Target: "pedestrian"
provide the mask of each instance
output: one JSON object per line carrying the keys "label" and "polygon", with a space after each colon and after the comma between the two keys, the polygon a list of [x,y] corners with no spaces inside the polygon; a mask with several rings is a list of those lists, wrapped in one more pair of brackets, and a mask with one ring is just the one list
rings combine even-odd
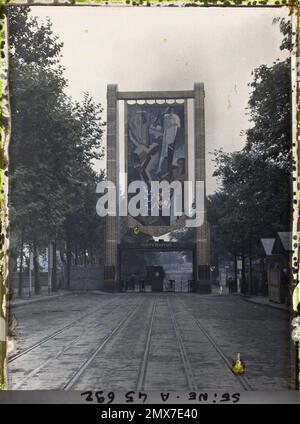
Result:
{"label": "pedestrian", "polygon": [[174,286],[175,280],[169,280],[170,286],[170,291],[174,291],[173,290],[175,291],[175,287]]}
{"label": "pedestrian", "polygon": [[142,290],[142,282],[140,278],[138,282],[139,292],[143,291]]}
{"label": "pedestrian", "polygon": [[139,279],[139,292],[142,292],[143,290],[143,285],[144,281],[141,279]]}
{"label": "pedestrian", "polygon": [[133,292],[135,290],[136,274],[132,274],[130,281],[130,288]]}

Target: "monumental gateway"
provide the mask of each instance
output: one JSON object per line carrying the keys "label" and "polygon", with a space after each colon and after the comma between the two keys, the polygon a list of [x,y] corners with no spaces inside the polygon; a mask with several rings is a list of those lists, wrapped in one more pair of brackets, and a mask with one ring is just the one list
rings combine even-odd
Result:
{"label": "monumental gateway", "polygon": [[[169,216],[129,216],[120,218],[120,196],[117,197],[116,216],[106,216],[104,267],[104,290],[113,292],[121,290],[122,262],[122,253],[129,250],[146,252],[179,251],[192,251],[193,265],[193,290],[200,293],[210,293],[210,237],[206,211],[205,178],[205,132],[204,101],[205,95],[203,83],[195,83],[193,90],[169,91],[143,91],[131,92],[119,91],[117,85],[111,83],[107,88],[107,179],[115,184],[117,191],[128,202],[133,195],[126,190],[132,181],[141,181],[150,187],[151,181],[155,180],[172,182],[176,180],[183,183],[185,180],[200,181],[204,183],[204,216],[202,225],[195,228],[193,240],[188,242],[176,241],[161,241],[158,237],[172,231],[185,228],[185,217]],[[132,231],[132,243],[127,243],[122,240],[122,230],[125,226]],[[156,238],[150,242],[139,242],[135,235],[141,232]],[[145,205],[150,200],[145,198]]]}

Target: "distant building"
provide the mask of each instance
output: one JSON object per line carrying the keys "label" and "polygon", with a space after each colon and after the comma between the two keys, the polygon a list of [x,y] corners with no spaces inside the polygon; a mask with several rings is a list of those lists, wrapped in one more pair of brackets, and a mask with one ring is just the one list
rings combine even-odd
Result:
{"label": "distant building", "polygon": [[269,296],[270,300],[279,303],[288,303],[289,299],[289,284],[291,276],[292,256],[292,232],[278,232],[276,236],[269,265],[268,274]]}
{"label": "distant building", "polygon": [[261,238],[256,252],[257,256],[256,266],[255,271],[256,280],[257,280],[256,294],[261,294],[267,296],[270,290],[268,284],[270,276],[269,274],[270,270],[270,259],[272,255],[272,251],[275,242],[275,238]]}
{"label": "distant building", "polygon": [[260,259],[261,264],[259,268],[261,279],[265,281],[266,289],[265,294],[268,294],[270,301],[278,303],[287,303],[289,298],[289,294],[288,290],[290,278],[290,274],[292,254],[292,232],[278,232],[274,238],[263,238],[259,241],[261,242],[257,252],[257,255]]}

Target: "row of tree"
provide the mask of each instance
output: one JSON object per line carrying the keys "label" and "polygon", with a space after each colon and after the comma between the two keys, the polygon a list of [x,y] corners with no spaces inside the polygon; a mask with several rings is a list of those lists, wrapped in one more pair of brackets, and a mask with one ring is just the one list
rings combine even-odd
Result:
{"label": "row of tree", "polygon": [[[219,259],[224,259],[237,261],[238,256],[242,261],[242,280],[245,281],[245,261],[246,257],[249,264],[249,285],[251,290],[252,280],[252,262],[254,249],[261,237],[273,237],[279,231],[286,231],[290,230],[292,185],[291,180],[292,164],[291,71],[291,62],[289,57],[285,60],[278,60],[271,66],[262,65],[253,71],[253,81],[249,84],[251,91],[248,107],[249,119],[253,125],[243,134],[246,140],[244,148],[238,152],[228,153],[221,150],[213,152],[216,168],[214,175],[219,178],[222,187],[208,199],[208,214],[211,227],[213,252],[213,262],[218,263]],[[290,22],[283,19],[279,23],[283,38],[281,49],[292,50]]]}
{"label": "row of tree", "polygon": [[67,83],[61,63],[63,45],[52,31],[51,21],[47,20],[41,23],[34,17],[30,16],[30,8],[22,6],[9,8],[10,88],[12,127],[10,146],[10,184],[9,197],[10,219],[10,271],[16,270],[17,258],[19,262],[19,295],[22,295],[23,286],[24,252],[30,250],[33,254],[35,294],[40,292],[39,271],[39,256],[52,245],[53,257],[52,288],[56,291],[58,284],[56,266],[56,252],[60,251],[66,270],[66,286],[70,285],[70,268],[73,257],[75,263],[101,260],[101,247],[102,221],[96,214],[96,184],[104,177],[103,173],[98,174],[93,170],[92,161],[103,156],[102,140],[104,123],[102,119],[102,105],[95,103],[89,95],[85,94],[81,102],[75,101],[66,94]]}

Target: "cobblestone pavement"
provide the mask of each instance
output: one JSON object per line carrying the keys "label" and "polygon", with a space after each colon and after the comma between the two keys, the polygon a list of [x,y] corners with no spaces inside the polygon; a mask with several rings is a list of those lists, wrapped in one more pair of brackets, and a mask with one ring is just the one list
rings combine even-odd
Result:
{"label": "cobblestone pavement", "polygon": [[[15,308],[16,327],[15,348],[9,359],[9,389],[66,389],[83,390],[87,389],[144,390],[288,390],[290,385],[289,315],[283,311],[243,301],[239,296],[226,295],[170,294],[137,293],[118,295],[75,294],[47,302],[33,303]],[[235,376],[229,368],[238,351],[246,364],[246,372],[243,377]]]}

